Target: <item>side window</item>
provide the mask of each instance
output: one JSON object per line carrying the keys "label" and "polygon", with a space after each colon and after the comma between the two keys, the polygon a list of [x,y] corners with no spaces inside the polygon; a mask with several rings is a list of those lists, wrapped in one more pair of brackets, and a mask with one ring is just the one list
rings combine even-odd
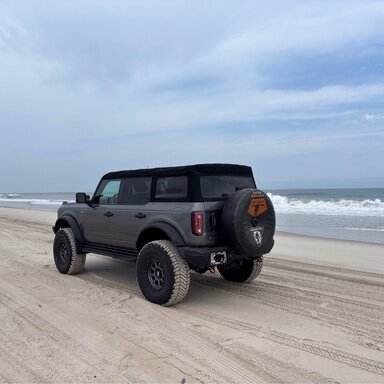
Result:
{"label": "side window", "polygon": [[188,192],[188,176],[176,176],[172,177],[158,177],[156,184],[156,190],[155,199],[162,199],[166,200],[171,199],[183,199],[187,198]]}
{"label": "side window", "polygon": [[214,199],[225,198],[227,197],[238,189],[245,188],[255,188],[255,184],[253,179],[251,176],[219,175],[210,175],[208,176],[201,176],[200,178],[201,194],[203,198]]}
{"label": "side window", "polygon": [[145,204],[150,201],[151,181],[151,177],[134,177],[126,179],[124,195],[123,196],[123,204]]}
{"label": "side window", "polygon": [[103,180],[100,185],[97,191],[96,192],[95,197],[94,199],[96,203],[103,204],[118,204],[119,190],[120,190],[121,180],[119,179],[113,179],[109,180]]}

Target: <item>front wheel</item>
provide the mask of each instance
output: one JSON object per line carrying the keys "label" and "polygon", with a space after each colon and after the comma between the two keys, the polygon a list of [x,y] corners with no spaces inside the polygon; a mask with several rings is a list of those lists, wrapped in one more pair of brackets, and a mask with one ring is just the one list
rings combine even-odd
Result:
{"label": "front wheel", "polygon": [[157,240],[146,244],[140,251],[137,261],[136,270],[138,283],[145,298],[151,302],[165,306],[171,306],[181,301],[185,296],[189,288],[190,280],[190,272],[189,267],[185,260],[181,257],[177,248],[173,243],[167,240]]}
{"label": "front wheel", "polygon": [[258,258],[246,259],[247,258],[240,259],[236,259],[225,264],[220,265],[217,267],[220,273],[224,279],[235,282],[245,283],[249,283],[253,281],[260,273],[262,269],[263,262],[263,258],[262,257]]}
{"label": "front wheel", "polygon": [[86,255],[77,253],[76,244],[76,240],[71,228],[61,228],[56,234],[53,247],[54,259],[56,267],[60,273],[67,274],[77,274],[83,271],[86,259]]}

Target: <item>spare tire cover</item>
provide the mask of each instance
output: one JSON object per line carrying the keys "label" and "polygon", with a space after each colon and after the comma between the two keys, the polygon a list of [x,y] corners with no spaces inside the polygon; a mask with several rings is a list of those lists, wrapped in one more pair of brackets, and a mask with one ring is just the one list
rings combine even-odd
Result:
{"label": "spare tire cover", "polygon": [[274,237],[276,221],[273,204],[267,194],[257,189],[242,189],[229,196],[224,206],[221,219],[223,239],[235,253],[251,256],[258,256],[267,253],[272,249],[274,242],[273,237]]}

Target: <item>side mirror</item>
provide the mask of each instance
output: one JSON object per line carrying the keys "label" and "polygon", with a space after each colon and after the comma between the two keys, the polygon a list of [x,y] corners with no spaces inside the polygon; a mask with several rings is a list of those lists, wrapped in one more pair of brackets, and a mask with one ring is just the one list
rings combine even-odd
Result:
{"label": "side mirror", "polygon": [[76,203],[86,203],[88,202],[87,195],[84,193],[76,193]]}

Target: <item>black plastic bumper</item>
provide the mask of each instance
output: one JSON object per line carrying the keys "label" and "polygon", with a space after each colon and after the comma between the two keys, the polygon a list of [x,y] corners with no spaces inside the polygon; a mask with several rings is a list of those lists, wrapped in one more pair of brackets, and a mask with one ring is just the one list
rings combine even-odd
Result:
{"label": "black plastic bumper", "polygon": [[[228,247],[179,247],[179,251],[182,257],[191,265],[195,267],[202,268],[207,268],[215,266],[227,261],[230,257],[230,251]],[[220,261],[222,256],[222,262]]]}
{"label": "black plastic bumper", "polygon": [[[243,258],[244,256],[231,252],[229,248],[224,246],[220,247],[193,247],[183,246],[178,248],[181,255],[191,266],[199,268],[210,268],[228,261],[233,260],[239,258]],[[265,253],[269,253],[272,249],[274,245],[274,241],[273,238],[267,248]],[[249,256],[247,257],[254,258],[259,258],[263,256],[262,254],[258,255]],[[224,260],[221,262],[219,261],[222,254],[224,256]]]}

